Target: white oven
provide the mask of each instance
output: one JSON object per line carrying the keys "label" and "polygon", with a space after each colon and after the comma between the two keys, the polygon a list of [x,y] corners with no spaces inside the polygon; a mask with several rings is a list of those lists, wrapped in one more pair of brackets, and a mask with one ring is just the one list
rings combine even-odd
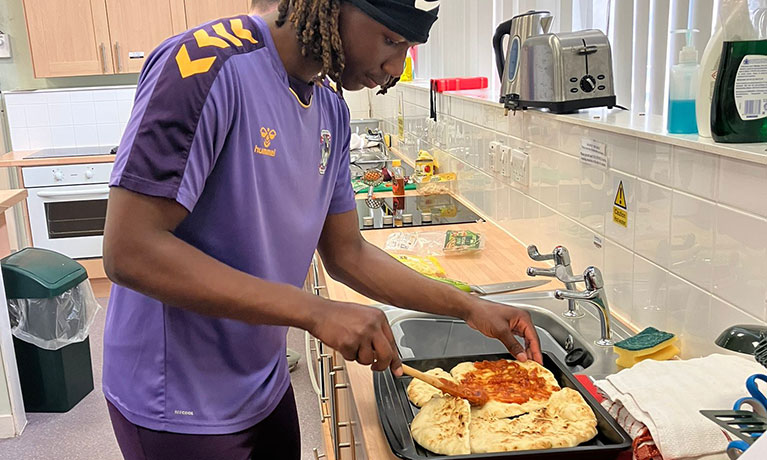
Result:
{"label": "white oven", "polygon": [[96,163],[90,164],[32,167],[21,168],[25,187],[28,191],[27,201],[33,246],[54,250],[73,258],[84,258],[101,257],[104,227],[109,189],[108,183],[113,163]]}

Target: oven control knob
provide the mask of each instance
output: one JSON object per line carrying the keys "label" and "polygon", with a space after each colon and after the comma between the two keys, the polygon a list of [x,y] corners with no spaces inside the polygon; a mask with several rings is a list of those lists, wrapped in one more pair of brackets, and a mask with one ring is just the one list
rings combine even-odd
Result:
{"label": "oven control knob", "polygon": [[54,170],[53,173],[55,181],[62,181],[64,178],[63,172],[60,170]]}
{"label": "oven control knob", "polygon": [[85,177],[88,179],[92,179],[94,175],[93,169],[92,168],[88,168],[85,172]]}

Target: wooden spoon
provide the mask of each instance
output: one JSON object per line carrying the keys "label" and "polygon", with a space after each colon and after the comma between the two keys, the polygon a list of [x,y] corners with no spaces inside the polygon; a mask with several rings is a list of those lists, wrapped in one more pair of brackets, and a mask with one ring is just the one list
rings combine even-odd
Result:
{"label": "wooden spoon", "polygon": [[481,406],[487,403],[489,399],[487,393],[480,389],[471,389],[461,385],[456,384],[445,379],[430,375],[422,372],[402,363],[402,367],[405,374],[422,381],[452,396],[465,399],[473,406]]}

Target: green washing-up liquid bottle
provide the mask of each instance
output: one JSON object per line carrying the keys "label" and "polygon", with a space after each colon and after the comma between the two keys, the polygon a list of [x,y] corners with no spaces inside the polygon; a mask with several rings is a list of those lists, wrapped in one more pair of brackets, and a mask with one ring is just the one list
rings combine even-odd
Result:
{"label": "green washing-up liquid bottle", "polygon": [[749,40],[745,41],[724,41],[723,49],[712,100],[711,121],[712,136],[715,141],[727,143],[742,143],[767,142],[767,40]]}

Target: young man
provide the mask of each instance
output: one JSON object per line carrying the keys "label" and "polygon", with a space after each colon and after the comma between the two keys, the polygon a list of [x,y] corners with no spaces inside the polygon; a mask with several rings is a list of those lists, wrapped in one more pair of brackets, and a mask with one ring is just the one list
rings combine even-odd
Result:
{"label": "young man", "polygon": [[[396,345],[383,312],[361,305],[326,300],[300,290],[316,247],[330,275],[369,297],[401,307],[459,317],[488,336],[499,338],[518,359],[541,359],[538,339],[527,312],[475,298],[450,286],[424,278],[365,241],[359,233],[349,170],[349,112],[339,91],[391,86],[401,72],[408,47],[426,41],[437,12],[436,3],[423,0],[282,0],[278,11],[263,18],[245,16],[214,21],[167,40],[150,56],[140,76],[134,109],[115,162],[104,241],[104,260],[108,276],[115,282],[108,309],[105,336],[103,387],[118,442],[126,459],[299,459],[300,451],[299,427],[285,356],[287,326],[305,329],[350,360],[402,375]],[[340,88],[337,94],[318,75],[331,77]],[[526,352],[514,337],[515,333],[525,338]]]}
{"label": "young man", "polygon": [[280,0],[251,0],[250,13],[248,14],[253,15],[264,16],[276,10]]}

